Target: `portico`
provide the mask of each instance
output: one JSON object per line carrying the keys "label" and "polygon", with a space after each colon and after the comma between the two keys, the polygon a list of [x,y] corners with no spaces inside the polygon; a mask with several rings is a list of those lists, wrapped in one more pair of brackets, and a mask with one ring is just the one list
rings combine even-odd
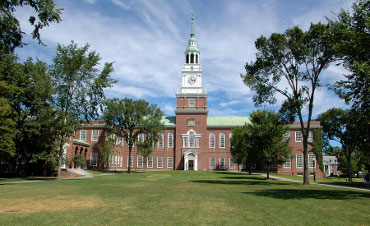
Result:
{"label": "portico", "polygon": [[184,153],[184,170],[192,170],[197,171],[198,169],[198,152],[197,152],[193,150],[189,150]]}

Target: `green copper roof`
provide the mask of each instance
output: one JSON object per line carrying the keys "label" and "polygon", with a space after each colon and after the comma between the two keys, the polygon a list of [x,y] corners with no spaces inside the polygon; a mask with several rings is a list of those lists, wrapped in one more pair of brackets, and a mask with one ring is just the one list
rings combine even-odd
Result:
{"label": "green copper roof", "polygon": [[246,124],[246,123],[250,123],[250,121],[249,117],[208,117],[207,120],[207,126],[242,126]]}
{"label": "green copper roof", "polygon": [[186,50],[186,52],[194,52],[194,51],[199,53],[199,51],[197,47],[195,46],[189,46]]}
{"label": "green copper roof", "polygon": [[174,116],[163,116],[161,120],[161,123],[165,126],[176,126],[176,117]]}
{"label": "green copper roof", "polygon": [[90,144],[86,141],[81,140],[77,139],[73,139],[73,143],[79,145],[86,146],[90,146]]}

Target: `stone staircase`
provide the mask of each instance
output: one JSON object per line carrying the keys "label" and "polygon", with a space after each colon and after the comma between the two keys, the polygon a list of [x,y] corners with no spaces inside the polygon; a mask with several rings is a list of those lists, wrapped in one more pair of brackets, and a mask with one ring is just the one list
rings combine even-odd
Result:
{"label": "stone staircase", "polygon": [[67,168],[66,170],[71,173],[80,175],[86,177],[93,177],[93,174],[90,173],[80,168]]}

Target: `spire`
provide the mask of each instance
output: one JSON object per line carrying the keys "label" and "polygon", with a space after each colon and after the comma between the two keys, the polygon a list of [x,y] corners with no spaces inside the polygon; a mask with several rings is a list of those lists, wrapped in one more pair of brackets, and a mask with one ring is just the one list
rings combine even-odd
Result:
{"label": "spire", "polygon": [[193,30],[194,18],[195,13],[192,9],[191,11],[192,16],[191,20],[192,18],[191,31],[191,37],[194,37],[194,28]]}

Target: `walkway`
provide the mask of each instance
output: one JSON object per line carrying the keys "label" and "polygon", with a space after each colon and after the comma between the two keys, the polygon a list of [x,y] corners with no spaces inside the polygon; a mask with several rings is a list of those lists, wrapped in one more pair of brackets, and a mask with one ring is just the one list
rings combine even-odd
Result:
{"label": "walkway", "polygon": [[[351,189],[363,191],[370,191],[370,189],[363,188],[359,188],[347,186],[333,185],[322,183],[311,182],[311,184],[319,185],[324,186],[334,187],[339,188]],[[270,178],[277,180],[291,182],[299,183],[302,184],[302,181],[301,181],[290,179],[275,176],[271,176],[270,174]],[[264,174],[258,174],[266,177],[268,175]]]}

